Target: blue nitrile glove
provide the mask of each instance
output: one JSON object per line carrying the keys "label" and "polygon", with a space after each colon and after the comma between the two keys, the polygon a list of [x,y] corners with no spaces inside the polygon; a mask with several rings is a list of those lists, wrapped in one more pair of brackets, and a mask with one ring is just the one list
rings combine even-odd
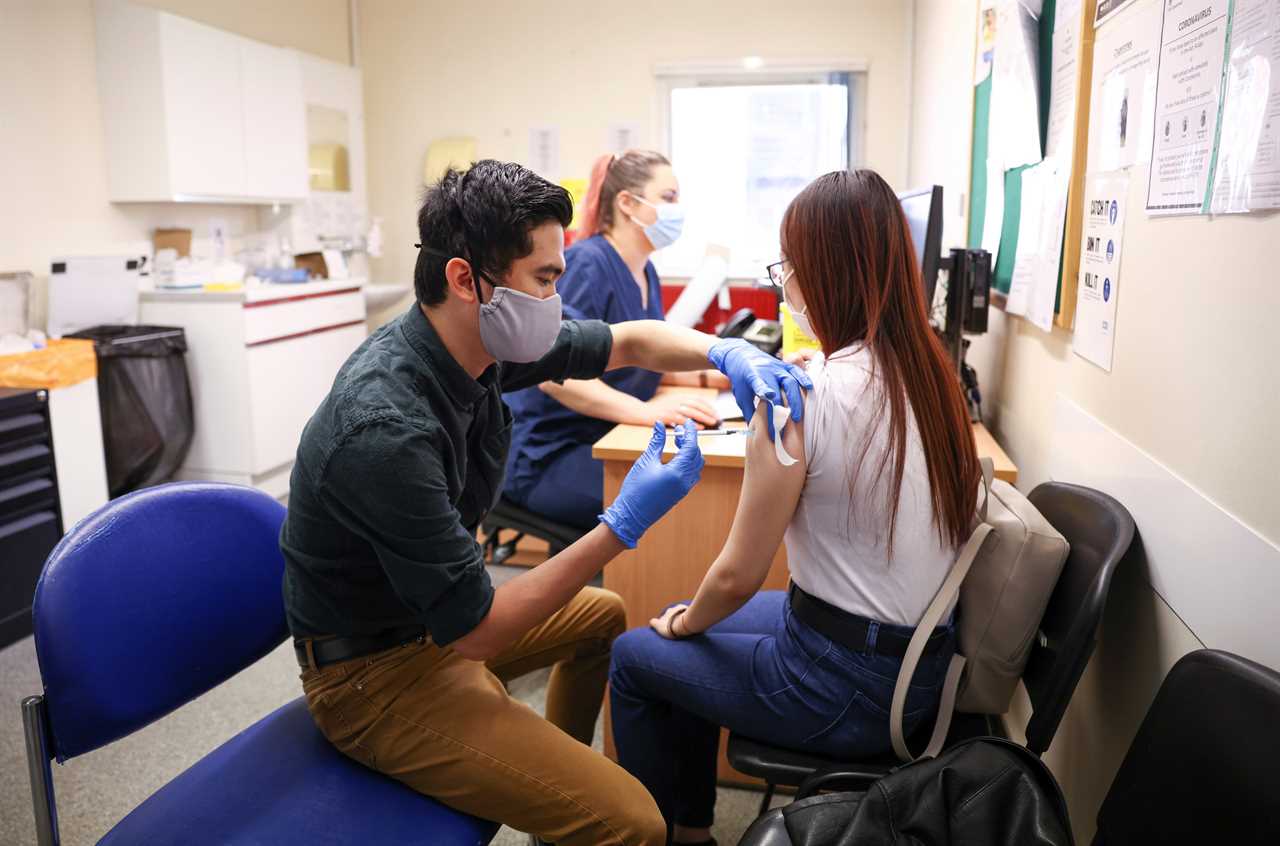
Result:
{"label": "blue nitrile glove", "polygon": [[661,421],[654,423],[654,433],[644,453],[637,459],[624,479],[617,497],[599,518],[627,548],[634,548],[643,533],[686,495],[699,479],[704,460],[697,441],[696,426],[692,420],[686,420],[682,427],[676,429],[677,455],[666,464],[662,464],[662,454],[667,431]]}
{"label": "blue nitrile glove", "polygon": [[[800,421],[803,415],[803,397],[801,389],[812,389],[812,381],[803,369],[786,363],[764,352],[742,339],[722,339],[713,344],[708,353],[708,360],[730,379],[733,393],[746,422],[750,424],[755,408],[756,396],[760,397],[775,405],[780,404],[780,397],[784,395],[793,420]],[[774,439],[774,428],[771,415],[767,420],[767,429],[770,439]]]}

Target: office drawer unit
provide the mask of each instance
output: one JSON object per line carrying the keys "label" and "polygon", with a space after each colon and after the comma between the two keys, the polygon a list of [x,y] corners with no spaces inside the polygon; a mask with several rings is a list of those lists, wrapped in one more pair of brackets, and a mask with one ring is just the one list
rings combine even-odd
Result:
{"label": "office drawer unit", "polygon": [[32,632],[31,609],[35,586],[47,556],[63,534],[46,390],[0,389],[0,648]]}

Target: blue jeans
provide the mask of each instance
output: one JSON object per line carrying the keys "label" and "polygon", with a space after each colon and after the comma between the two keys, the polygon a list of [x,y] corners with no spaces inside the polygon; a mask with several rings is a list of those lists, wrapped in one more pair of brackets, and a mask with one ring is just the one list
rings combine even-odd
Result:
{"label": "blue jeans", "polygon": [[[665,640],[647,627],[626,632],[613,645],[610,673],[611,720],[619,763],[648,787],[669,825],[697,827],[713,824],[719,726],[780,746],[850,760],[881,754],[890,749],[888,714],[901,659],[874,652],[875,635],[886,628],[911,634],[910,628],[873,623],[869,650],[859,653],[836,644],[793,616],[784,591],[760,592],[740,609],[702,635],[683,641]],[[943,648],[921,660],[907,696],[904,727],[908,734],[936,709],[946,668],[954,649],[954,629]]]}

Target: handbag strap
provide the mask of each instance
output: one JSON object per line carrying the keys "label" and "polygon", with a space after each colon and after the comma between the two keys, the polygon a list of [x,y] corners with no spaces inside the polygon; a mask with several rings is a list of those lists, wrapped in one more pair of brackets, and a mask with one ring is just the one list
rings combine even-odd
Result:
{"label": "handbag strap", "polygon": [[[987,521],[991,484],[995,470],[991,458],[982,458],[984,497],[978,511],[980,521],[927,608],[909,642],[895,686],[890,711],[890,731],[893,750],[903,762],[915,760],[906,744],[903,727],[905,702],[909,686],[929,637],[956,596],[983,544],[993,528]],[[957,652],[952,657],[946,674],[934,729],[921,757],[935,757],[941,749],[948,732],[966,658]]]}

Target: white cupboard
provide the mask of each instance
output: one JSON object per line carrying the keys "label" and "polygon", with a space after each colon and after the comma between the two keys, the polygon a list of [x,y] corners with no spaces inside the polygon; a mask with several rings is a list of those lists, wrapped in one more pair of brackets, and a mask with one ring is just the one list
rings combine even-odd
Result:
{"label": "white cupboard", "polygon": [[115,0],[98,0],[96,5],[97,69],[108,165],[110,200],[118,202],[270,202],[303,199],[308,191],[306,122],[300,57],[296,52],[267,45],[168,13]]}
{"label": "white cupboard", "polygon": [[304,426],[328,392],[340,367],[367,336],[361,280],[337,280],[288,285],[259,286],[233,292],[174,291],[143,291],[140,310],[142,323],[184,327],[188,345],[187,363],[192,387],[195,427],[193,442],[177,478],[224,481],[255,486],[277,497],[285,496],[296,450]]}

